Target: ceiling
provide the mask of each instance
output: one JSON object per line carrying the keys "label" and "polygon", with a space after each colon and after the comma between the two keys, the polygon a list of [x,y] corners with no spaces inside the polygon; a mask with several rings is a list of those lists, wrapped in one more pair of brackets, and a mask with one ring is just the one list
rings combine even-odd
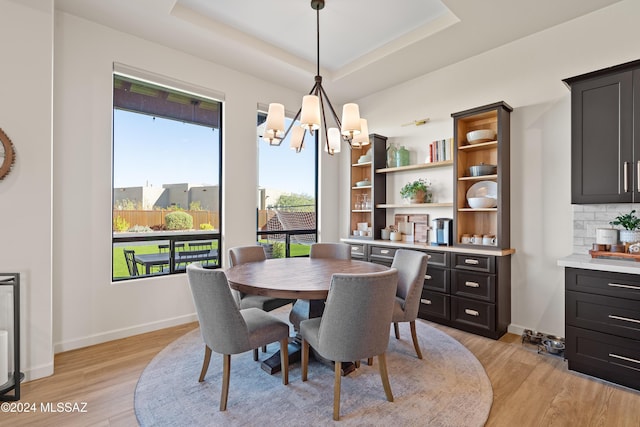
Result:
{"label": "ceiling", "polygon": [[[319,11],[320,35],[320,65],[323,84],[332,99],[341,103],[348,102],[433,71],[605,7],[621,0],[393,0],[326,0],[325,8]],[[316,71],[316,13],[308,0],[55,0],[55,9],[155,42],[304,93],[311,89]]]}

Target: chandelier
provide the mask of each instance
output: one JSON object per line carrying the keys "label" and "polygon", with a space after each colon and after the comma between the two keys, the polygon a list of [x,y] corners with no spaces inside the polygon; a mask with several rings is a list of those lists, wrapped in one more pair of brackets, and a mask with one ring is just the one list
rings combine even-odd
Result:
{"label": "chandelier", "polygon": [[[331,155],[340,152],[341,140],[349,143],[350,147],[359,147],[369,144],[368,128],[366,119],[360,118],[358,105],[354,103],[343,104],[342,119],[340,120],[322,85],[322,77],[320,73],[320,54],[319,11],[325,7],[325,0],[311,0],[311,8],[316,10],[317,32],[317,66],[314,84],[308,95],[304,96],[301,107],[290,124],[285,130],[284,104],[274,103],[269,104],[263,139],[271,145],[279,145],[291,132],[290,147],[299,153],[303,147],[303,143],[307,130],[312,136],[316,131],[322,133],[325,141],[325,150]],[[327,110],[335,126],[329,127],[327,120]],[[300,126],[295,126],[297,119],[300,119]]]}

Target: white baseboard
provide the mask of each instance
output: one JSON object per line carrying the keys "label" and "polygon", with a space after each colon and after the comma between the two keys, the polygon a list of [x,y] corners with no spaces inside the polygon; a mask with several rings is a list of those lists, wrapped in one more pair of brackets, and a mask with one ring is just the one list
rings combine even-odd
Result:
{"label": "white baseboard", "polygon": [[158,330],[183,324],[197,321],[197,314],[191,314],[144,324],[134,326],[106,332],[63,342],[54,343],[54,353],[58,353],[85,347],[127,337]]}
{"label": "white baseboard", "polygon": [[48,364],[26,370],[22,369],[20,370],[25,374],[24,382],[26,382],[46,377],[50,376],[54,374],[54,367],[53,363]]}

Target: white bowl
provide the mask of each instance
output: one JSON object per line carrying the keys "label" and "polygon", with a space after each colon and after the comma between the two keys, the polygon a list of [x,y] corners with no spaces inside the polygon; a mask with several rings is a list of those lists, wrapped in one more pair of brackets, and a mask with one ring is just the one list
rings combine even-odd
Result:
{"label": "white bowl", "polygon": [[470,207],[475,209],[486,208],[490,208],[495,206],[496,199],[489,197],[471,197],[467,199],[467,200]]}
{"label": "white bowl", "polygon": [[469,144],[475,144],[495,140],[495,131],[488,129],[483,129],[479,130],[472,131],[467,133],[466,137]]}

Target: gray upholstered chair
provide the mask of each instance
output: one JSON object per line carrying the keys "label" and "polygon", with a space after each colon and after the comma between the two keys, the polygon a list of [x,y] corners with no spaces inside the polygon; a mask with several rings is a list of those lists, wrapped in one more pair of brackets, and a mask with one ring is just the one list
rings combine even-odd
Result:
{"label": "gray upholstered chair", "polygon": [[256,308],[239,309],[233,297],[224,271],[203,268],[200,263],[193,263],[187,266],[187,274],[200,325],[201,332],[205,345],[204,359],[199,381],[203,382],[207,372],[212,352],[223,354],[223,382],[221,390],[220,411],[226,410],[229,386],[231,354],[238,354],[279,340],[281,355],[282,383],[288,385],[288,351],[289,325],[272,315]]}
{"label": "gray upholstered chair", "polygon": [[385,354],[389,339],[389,329],[397,286],[398,272],[393,268],[387,271],[364,274],[333,274],[323,317],[305,320],[300,323],[300,334],[302,338],[302,381],[307,381],[309,346],[312,346],[319,355],[335,363],[334,383],[334,399],[333,420],[339,420],[340,404],[341,362],[354,361],[374,356],[378,357],[380,373],[387,400],[393,402],[393,397],[388,377]]}
{"label": "gray upholstered chair", "polygon": [[[241,309],[250,308],[257,308],[268,312],[288,304],[294,302],[295,300],[256,295],[245,294],[235,290],[232,290],[236,302]],[[250,262],[258,262],[267,260],[265,251],[263,247],[258,245],[253,245],[249,246],[240,246],[229,249],[229,260],[230,266],[235,266]],[[256,347],[253,354],[254,361],[258,361],[258,352]],[[263,352],[266,352],[266,346],[263,346]]]}
{"label": "gray upholstered chair", "polygon": [[310,258],[322,258],[345,259],[351,259],[351,245],[344,243],[313,243],[310,248]]}
{"label": "gray upholstered chair", "polygon": [[[255,295],[246,294],[234,291],[234,295],[241,309],[253,307],[261,309],[265,311],[270,311],[293,302],[294,300]],[[229,260],[230,266],[235,266],[250,262],[266,261],[266,255],[263,247],[258,245],[242,246],[229,249]]]}
{"label": "gray upholstered chair", "polygon": [[428,257],[426,253],[416,251],[400,249],[395,252],[392,266],[398,270],[398,283],[396,297],[392,319],[396,339],[400,338],[398,322],[409,322],[413,342],[418,358],[422,360],[422,355],[417,337],[415,323],[418,313],[420,300],[427,268],[427,263]]}

